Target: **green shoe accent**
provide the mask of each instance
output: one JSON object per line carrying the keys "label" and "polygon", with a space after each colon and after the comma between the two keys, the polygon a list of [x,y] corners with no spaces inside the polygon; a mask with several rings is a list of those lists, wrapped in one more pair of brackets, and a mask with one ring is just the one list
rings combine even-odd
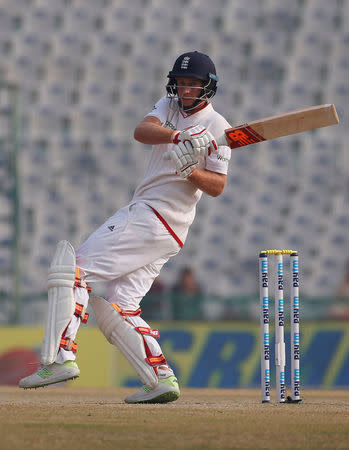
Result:
{"label": "green shoe accent", "polygon": [[21,379],[19,382],[19,387],[26,389],[37,388],[42,387],[53,384],[75,379],[80,376],[80,371],[76,362],[74,361],[67,361],[63,364],[53,363],[47,366],[41,365],[36,372],[31,375]]}
{"label": "green shoe accent", "polygon": [[178,399],[180,395],[180,392],[177,378],[175,376],[171,376],[163,379],[159,379],[159,383],[154,389],[150,389],[146,386],[142,386],[139,391],[129,396],[125,399],[126,403],[142,404],[147,403],[147,404],[166,403],[174,401]]}
{"label": "green shoe accent", "polygon": [[37,375],[43,379],[47,378],[49,376],[53,374],[46,368],[44,367],[38,370]]}
{"label": "green shoe accent", "polygon": [[179,392],[175,391],[171,391],[164,393],[152,399],[148,400],[141,401],[138,403],[146,404],[144,403],[151,404],[162,403],[166,403],[174,401],[178,399],[180,395]]}
{"label": "green shoe accent", "polygon": [[68,367],[76,369],[78,369],[78,365],[77,365],[76,361],[68,360],[70,361],[66,361],[63,365],[64,367]]}

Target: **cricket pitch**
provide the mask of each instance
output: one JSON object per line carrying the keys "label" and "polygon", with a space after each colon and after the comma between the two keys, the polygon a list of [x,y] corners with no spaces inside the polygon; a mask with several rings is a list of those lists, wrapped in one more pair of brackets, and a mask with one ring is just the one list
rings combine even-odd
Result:
{"label": "cricket pitch", "polygon": [[271,404],[261,404],[259,390],[183,389],[181,398],[175,402],[163,405],[126,405],[123,400],[133,389],[106,388],[102,389],[74,388],[67,384],[54,387],[23,391],[15,387],[0,387],[0,423],[1,449],[60,449],[64,448],[85,449],[185,449],[272,448],[348,448],[349,438],[349,390],[341,391],[302,391],[303,402],[299,404],[276,404],[274,398]]}

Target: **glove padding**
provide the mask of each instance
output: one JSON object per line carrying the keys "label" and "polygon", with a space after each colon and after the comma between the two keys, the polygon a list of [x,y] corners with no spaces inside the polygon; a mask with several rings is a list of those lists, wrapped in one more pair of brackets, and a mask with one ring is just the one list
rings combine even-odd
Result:
{"label": "glove padding", "polygon": [[163,155],[164,159],[172,161],[176,168],[178,176],[179,175],[183,178],[187,178],[194,170],[198,165],[198,160],[190,141],[180,142],[175,146],[173,150],[167,152]]}
{"label": "glove padding", "polygon": [[173,138],[173,143],[177,144],[180,142],[184,142],[189,141],[193,148],[196,155],[205,157],[211,154],[217,153],[218,147],[214,137],[206,128],[200,125],[196,125],[187,128],[183,130],[176,133]]}

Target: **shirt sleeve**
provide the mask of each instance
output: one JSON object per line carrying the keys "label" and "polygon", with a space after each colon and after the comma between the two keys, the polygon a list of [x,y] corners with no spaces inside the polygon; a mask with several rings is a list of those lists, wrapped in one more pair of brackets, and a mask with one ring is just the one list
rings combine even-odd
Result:
{"label": "shirt sleeve", "polygon": [[225,146],[220,146],[219,149],[219,153],[206,157],[206,161],[205,168],[208,170],[227,175],[228,171],[229,162],[231,154],[231,150],[229,147]]}
{"label": "shirt sleeve", "polygon": [[152,117],[157,117],[161,122],[163,124],[166,122],[168,110],[168,101],[169,99],[165,96],[164,96],[154,105],[152,109],[145,117],[154,116]]}

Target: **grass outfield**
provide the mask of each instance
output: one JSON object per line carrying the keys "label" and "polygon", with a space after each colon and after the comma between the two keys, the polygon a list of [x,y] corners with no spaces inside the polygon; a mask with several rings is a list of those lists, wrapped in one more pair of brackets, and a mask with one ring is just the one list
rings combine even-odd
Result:
{"label": "grass outfield", "polygon": [[228,448],[349,448],[349,391],[303,391],[304,401],[300,404],[261,404],[259,390],[183,389],[181,398],[176,402],[165,405],[125,405],[122,400],[131,389],[73,389],[67,385],[28,391],[12,387],[0,387],[0,449],[7,449],[140,449],[205,449]]}

